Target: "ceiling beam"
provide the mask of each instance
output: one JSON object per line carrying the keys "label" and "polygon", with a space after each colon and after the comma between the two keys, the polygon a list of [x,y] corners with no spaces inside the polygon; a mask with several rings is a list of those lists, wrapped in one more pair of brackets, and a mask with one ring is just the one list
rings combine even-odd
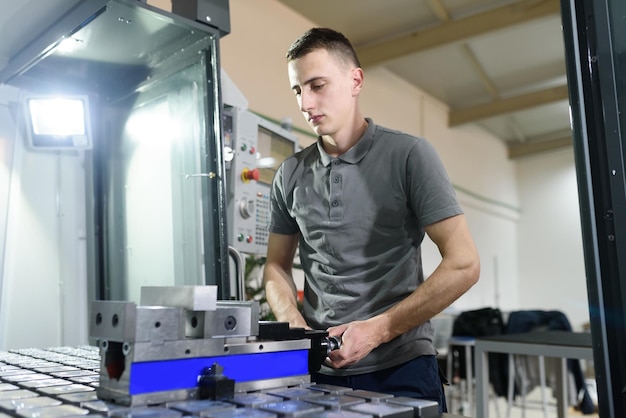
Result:
{"label": "ceiling beam", "polygon": [[493,99],[500,99],[500,94],[497,88],[476,56],[467,44],[461,44],[461,50],[470,64],[474,71],[477,75],[481,81],[483,85]]}
{"label": "ceiling beam", "polygon": [[437,16],[441,21],[446,22],[450,21],[452,19],[451,18],[448,11],[445,7],[442,2],[442,0],[429,0],[429,2],[431,9]]}
{"label": "ceiling beam", "polygon": [[557,150],[565,148],[572,147],[573,143],[572,135],[555,139],[511,145],[508,146],[508,155],[509,159],[514,159],[545,152]]}
{"label": "ceiling beam", "polygon": [[425,30],[416,32],[384,42],[356,48],[362,66],[366,67],[381,64],[390,60],[432,48],[463,40],[510,26],[545,16],[560,13],[560,0],[523,0],[518,3],[498,8],[482,13],[457,20],[450,21]]}
{"label": "ceiling beam", "polygon": [[488,103],[462,109],[452,109],[449,113],[449,126],[451,127],[517,111],[524,110],[545,104],[568,99],[568,90],[567,85],[563,85],[517,96],[508,98],[497,99]]}

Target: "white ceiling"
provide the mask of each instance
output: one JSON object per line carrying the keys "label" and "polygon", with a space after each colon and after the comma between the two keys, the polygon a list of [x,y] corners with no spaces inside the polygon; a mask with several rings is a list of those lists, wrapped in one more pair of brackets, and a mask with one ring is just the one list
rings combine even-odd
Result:
{"label": "white ceiling", "polygon": [[[571,140],[562,33],[558,0],[278,0],[320,26],[332,27],[344,33],[354,44],[365,68],[380,65],[449,105],[451,109],[449,122],[452,127],[468,123],[479,124],[507,143],[511,158],[571,145]],[[83,0],[0,0],[0,70],[22,49],[64,12]]]}
{"label": "white ceiling", "polygon": [[571,138],[559,0],[318,0],[314,1],[278,0],[283,4],[319,25],[333,28],[345,34],[355,46],[365,68],[380,65],[446,103],[451,109],[449,124],[454,127],[466,123],[478,123],[508,144],[511,157],[572,145]]}

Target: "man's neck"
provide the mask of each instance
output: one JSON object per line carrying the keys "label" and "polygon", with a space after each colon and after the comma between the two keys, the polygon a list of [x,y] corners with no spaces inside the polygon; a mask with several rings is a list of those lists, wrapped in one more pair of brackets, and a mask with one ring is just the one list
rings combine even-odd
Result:
{"label": "man's neck", "polygon": [[337,157],[345,153],[357,143],[362,137],[367,129],[368,123],[365,119],[361,118],[359,123],[355,123],[354,127],[344,136],[340,134],[333,136],[322,136],[322,142],[325,152],[332,157]]}

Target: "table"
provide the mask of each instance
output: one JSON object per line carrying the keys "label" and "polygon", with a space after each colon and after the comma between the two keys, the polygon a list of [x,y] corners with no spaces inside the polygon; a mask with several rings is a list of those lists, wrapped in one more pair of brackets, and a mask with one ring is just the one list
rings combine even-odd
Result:
{"label": "table", "polygon": [[[446,358],[447,375],[446,377],[450,385],[454,385],[453,364],[453,347],[458,346],[464,347],[466,374],[466,398],[470,405],[474,404],[472,391],[473,383],[473,372],[472,349],[475,344],[475,337],[453,336],[449,338],[448,345],[448,350]],[[451,402],[448,406],[449,407],[453,406]]]}
{"label": "table", "polygon": [[489,372],[488,353],[501,353],[539,356],[560,358],[556,365],[557,375],[557,413],[559,418],[567,418],[567,359],[580,359],[593,360],[593,354],[591,333],[579,333],[564,331],[540,331],[535,332],[516,334],[506,334],[495,336],[477,338],[475,344],[475,359],[476,365],[475,369],[477,402],[477,417],[488,418],[489,414],[488,400],[489,388]]}

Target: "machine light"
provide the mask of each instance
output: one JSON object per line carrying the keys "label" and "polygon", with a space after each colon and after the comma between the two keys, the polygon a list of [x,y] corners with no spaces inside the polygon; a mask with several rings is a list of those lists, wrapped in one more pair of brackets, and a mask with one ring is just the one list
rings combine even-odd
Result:
{"label": "machine light", "polygon": [[88,100],[87,96],[44,97],[26,97],[26,109],[29,147],[40,149],[49,149],[53,150],[78,148],[79,149],[87,149],[92,147]]}

